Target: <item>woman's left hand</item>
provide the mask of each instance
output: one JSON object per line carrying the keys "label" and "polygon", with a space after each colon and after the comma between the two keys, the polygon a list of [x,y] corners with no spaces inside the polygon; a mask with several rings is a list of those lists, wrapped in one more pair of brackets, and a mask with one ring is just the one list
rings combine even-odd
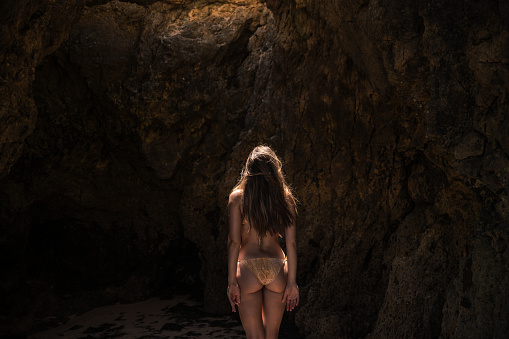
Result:
{"label": "woman's left hand", "polygon": [[232,308],[232,312],[236,312],[235,304],[237,306],[240,302],[240,288],[238,284],[239,283],[229,283],[228,285],[227,294]]}
{"label": "woman's left hand", "polygon": [[289,283],[287,285],[283,295],[282,302],[285,303],[286,301],[286,310],[288,311],[292,311],[299,303],[299,289],[296,283]]}

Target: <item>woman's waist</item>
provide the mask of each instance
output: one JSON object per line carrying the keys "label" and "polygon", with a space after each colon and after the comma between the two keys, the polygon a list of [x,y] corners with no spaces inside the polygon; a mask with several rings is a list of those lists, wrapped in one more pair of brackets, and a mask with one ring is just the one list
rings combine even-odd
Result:
{"label": "woman's waist", "polygon": [[242,246],[239,252],[238,260],[254,259],[259,258],[272,258],[283,259],[286,257],[283,251],[279,245],[268,248],[263,248],[252,246],[254,247],[248,246]]}

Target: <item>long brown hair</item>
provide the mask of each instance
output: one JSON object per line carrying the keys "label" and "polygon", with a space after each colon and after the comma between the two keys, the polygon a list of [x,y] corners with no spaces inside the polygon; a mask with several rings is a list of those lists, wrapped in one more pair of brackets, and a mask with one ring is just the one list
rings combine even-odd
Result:
{"label": "long brown hair", "polygon": [[242,209],[241,214],[242,220],[247,220],[252,228],[258,232],[259,239],[263,237],[268,233],[272,235],[276,234],[283,235],[286,228],[292,225],[295,221],[297,213],[296,204],[296,200],[291,191],[286,181],[282,171],[282,163],[273,150],[269,146],[262,145],[254,148],[250,154],[242,171],[239,181],[232,191],[239,190],[242,192]]}

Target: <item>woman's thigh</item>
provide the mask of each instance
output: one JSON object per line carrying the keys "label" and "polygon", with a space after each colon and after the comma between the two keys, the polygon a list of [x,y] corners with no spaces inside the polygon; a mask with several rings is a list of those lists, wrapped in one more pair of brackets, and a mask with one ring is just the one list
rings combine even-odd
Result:
{"label": "woman's thigh", "polygon": [[285,303],[282,302],[283,292],[279,293],[271,291],[267,289],[263,289],[263,298],[262,315],[265,333],[265,337],[269,339],[278,337],[279,328],[281,323],[285,308]]}
{"label": "woman's thigh", "polygon": [[238,305],[239,314],[248,338],[256,338],[264,336],[264,332],[262,316],[262,311],[263,297],[262,290],[263,286],[245,265],[239,263],[237,271],[237,281],[239,285],[241,294],[240,302]]}
{"label": "woman's thigh", "polygon": [[287,266],[285,262],[285,265],[276,278],[263,289],[263,320],[266,338],[277,338],[279,329],[285,308],[285,303],[282,302],[283,293],[286,287],[287,281]]}

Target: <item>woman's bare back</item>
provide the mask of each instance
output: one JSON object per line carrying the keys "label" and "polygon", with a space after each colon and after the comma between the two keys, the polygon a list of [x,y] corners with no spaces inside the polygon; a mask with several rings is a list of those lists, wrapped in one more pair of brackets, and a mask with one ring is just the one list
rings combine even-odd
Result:
{"label": "woman's bare back", "polygon": [[279,236],[275,234],[271,236],[268,234],[260,238],[256,230],[250,227],[249,222],[243,221],[241,228],[241,235],[242,241],[238,259],[241,260],[255,258],[275,258],[284,259],[285,255],[278,242]]}

